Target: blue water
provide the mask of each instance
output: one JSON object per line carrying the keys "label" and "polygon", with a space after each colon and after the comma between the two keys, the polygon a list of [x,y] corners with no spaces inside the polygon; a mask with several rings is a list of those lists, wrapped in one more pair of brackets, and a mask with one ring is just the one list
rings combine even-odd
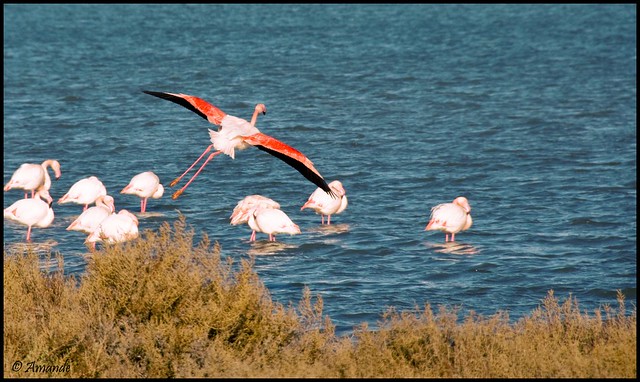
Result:
{"label": "blue water", "polygon": [[[551,289],[559,299],[575,296],[584,312],[616,303],[616,290],[621,290],[629,303],[636,304],[636,6],[632,4],[602,5],[496,5],[454,4],[354,5],[213,4],[169,5],[110,4],[70,5],[4,4],[4,184],[21,163],[58,159],[63,173],[50,192],[57,201],[80,178],[97,175],[116,199],[116,207],[139,211],[138,198],[118,193],[135,174],[150,170],[166,185],[188,167],[209,143],[207,129],[215,127],[183,107],[142,93],[142,89],[191,94],[206,99],[229,114],[250,119],[255,103],[265,103],[269,112],[258,119],[258,128],[305,153],[328,181],[340,179],[351,203],[345,212],[332,218],[332,227],[320,226],[320,216],[300,208],[316,187],[288,165],[253,147],[236,153],[236,158],[217,156],[179,199],[172,201],[170,187],[161,199],[148,201],[148,214],[139,214],[141,230],[153,230],[183,214],[199,238],[204,233],[221,245],[223,255],[237,260],[254,257],[255,268],[276,302],[297,304],[305,286],[324,299],[324,311],[343,334],[365,321],[374,327],[388,306],[401,310],[442,305],[487,315],[506,310],[514,320],[532,312]],[[265,234],[252,244],[248,226],[230,226],[228,218],[238,200],[252,193],[274,198],[303,231],[299,236],[280,235],[276,244],[267,243]],[[81,211],[81,205],[54,205],[56,219],[50,228],[33,230],[33,246],[64,255],[66,273],[82,274],[88,261],[83,234],[64,230]],[[474,225],[446,246],[443,233],[424,231],[431,207],[463,194],[470,200]],[[23,245],[26,227],[4,222],[4,251]],[[4,192],[4,208],[23,196],[20,190]]]}

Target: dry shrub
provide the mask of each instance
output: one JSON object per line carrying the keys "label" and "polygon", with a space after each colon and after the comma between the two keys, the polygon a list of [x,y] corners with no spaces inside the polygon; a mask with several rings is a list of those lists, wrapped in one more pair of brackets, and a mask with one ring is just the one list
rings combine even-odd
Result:
{"label": "dry shrub", "polygon": [[[429,305],[411,312],[397,312],[392,308],[383,314],[376,330],[370,330],[365,322],[356,328],[351,336],[336,337],[332,321],[323,315],[323,301],[306,287],[297,307],[275,304],[253,268],[252,258],[236,262],[222,257],[217,243],[211,244],[206,234],[197,245],[193,244],[193,231],[186,228],[184,217],[180,217],[172,227],[166,222],[157,232],[145,231],[142,238],[125,244],[107,245],[90,259],[85,273],[79,278],[62,276],[62,256],[57,256],[58,270],[40,269],[40,257],[33,252],[4,254],[4,370],[7,377],[159,378],[176,377],[223,377],[410,378],[615,377],[636,378],[636,310],[627,313],[623,296],[619,294],[617,311],[607,306],[590,316],[579,311],[577,301],[570,297],[561,304],[551,292],[531,315],[511,324],[507,314],[500,312],[487,318],[472,313],[459,323],[457,310],[441,307],[436,315]],[[64,370],[25,371],[30,362],[44,366],[70,365]],[[24,363],[20,372],[12,369],[18,361]]]}
{"label": "dry shrub", "polygon": [[509,377],[579,377],[586,378],[635,377],[636,371],[636,344],[636,308],[630,315],[626,315],[624,298],[618,290],[618,312],[605,305],[605,317],[599,307],[591,317],[587,312],[581,313],[576,299],[570,296],[561,304],[551,289],[543,302],[531,315],[519,321],[513,329],[517,334],[510,343],[510,350],[513,354],[512,361],[518,365],[519,369],[511,368]]}

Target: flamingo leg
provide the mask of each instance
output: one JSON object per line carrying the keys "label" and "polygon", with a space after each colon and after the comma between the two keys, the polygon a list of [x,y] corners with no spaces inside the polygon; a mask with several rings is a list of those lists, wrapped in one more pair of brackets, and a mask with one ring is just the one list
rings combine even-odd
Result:
{"label": "flamingo leg", "polygon": [[330,222],[330,216],[332,215],[327,215],[327,225],[328,225],[332,224]]}
{"label": "flamingo leg", "polygon": [[275,236],[273,234],[269,234],[269,241],[271,241],[275,242],[276,240],[275,241]]}
{"label": "flamingo leg", "polygon": [[146,210],[148,198],[141,198],[141,213],[147,212],[146,211]]}
{"label": "flamingo leg", "polygon": [[324,216],[325,215],[321,214],[321,225],[325,224],[324,223]]}
{"label": "flamingo leg", "polygon": [[194,163],[181,175],[170,183],[170,187],[172,187],[176,185],[195,165],[204,157],[204,155],[212,149],[213,145],[211,143],[204,151]]}
{"label": "flamingo leg", "polygon": [[199,174],[211,159],[217,155],[222,153],[221,151],[217,151],[211,154],[210,154],[206,161],[205,161],[199,169],[192,177],[181,189],[177,191],[172,195],[172,199],[177,199],[189,185]]}
{"label": "flamingo leg", "polygon": [[448,242],[449,240],[449,235],[447,232],[445,235],[445,242]]}
{"label": "flamingo leg", "polygon": [[84,209],[83,207],[83,211],[86,211],[88,208],[88,204],[85,204]]}
{"label": "flamingo leg", "polygon": [[451,236],[451,242],[455,241],[455,233],[452,233]]}
{"label": "flamingo leg", "polygon": [[250,242],[251,242],[255,241],[256,237],[256,231],[252,231],[252,233],[250,237]]}
{"label": "flamingo leg", "polygon": [[30,225],[28,228],[26,240],[28,242],[32,241],[30,239],[30,235],[32,227]]}

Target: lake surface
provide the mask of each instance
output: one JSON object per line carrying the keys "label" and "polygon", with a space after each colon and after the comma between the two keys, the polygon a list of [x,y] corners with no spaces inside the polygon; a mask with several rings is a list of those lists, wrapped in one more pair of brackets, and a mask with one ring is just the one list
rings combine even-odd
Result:
{"label": "lake surface", "polygon": [[[374,327],[388,306],[403,311],[426,305],[457,307],[485,315],[507,310],[513,320],[529,314],[552,289],[558,298],[575,297],[585,312],[607,304],[617,307],[616,290],[621,290],[630,304],[636,304],[637,251],[636,178],[636,6],[632,4],[602,5],[532,5],[420,4],[380,5],[189,4],[183,5],[99,4],[72,5],[4,4],[4,184],[21,163],[58,159],[63,175],[49,190],[56,201],[78,180],[95,174],[102,180],[118,207],[138,212],[141,230],[153,230],[183,214],[200,237],[203,232],[221,245],[223,255],[237,260],[254,257],[256,271],[277,302],[298,304],[304,286],[324,298],[324,311],[343,334],[365,321]],[[269,111],[256,122],[261,131],[285,142],[307,155],[327,181],[340,180],[348,191],[349,207],[326,227],[312,210],[299,210],[316,187],[279,159],[253,148],[214,158],[180,198],[172,201],[168,183],[186,169],[210,143],[207,129],[216,127],[179,105],[142,93],[143,89],[189,94],[203,98],[228,113],[249,120],[256,103],[264,103]],[[256,243],[249,242],[250,228],[229,225],[229,215],[238,201],[251,193],[274,198],[303,232],[298,236],[278,235],[276,245],[260,233]],[[78,204],[55,205],[53,226],[32,232],[33,246],[63,254],[67,273],[82,274],[88,261],[83,234],[64,230],[83,210]],[[474,225],[446,245],[443,233],[424,231],[431,207],[463,195],[470,200]],[[139,198],[118,193],[135,174],[153,170],[168,189],[160,200],[149,200],[146,214],[139,214]],[[3,228],[5,252],[23,244],[27,227],[5,221]],[[4,208],[23,196],[20,190],[4,192]]]}

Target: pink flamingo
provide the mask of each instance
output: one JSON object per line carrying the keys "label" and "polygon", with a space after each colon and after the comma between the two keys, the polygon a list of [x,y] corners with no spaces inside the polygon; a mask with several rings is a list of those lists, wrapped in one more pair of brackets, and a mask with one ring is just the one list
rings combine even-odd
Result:
{"label": "pink flamingo", "polygon": [[135,238],[139,236],[138,225],[138,219],[134,214],[125,209],[121,209],[116,215],[115,213],[110,215],[102,221],[94,231],[89,235],[85,241],[85,245],[92,243],[93,248],[95,248],[95,242],[104,242],[112,244],[127,241]]}
{"label": "pink flamingo", "polygon": [[[298,225],[294,224],[292,220],[285,213],[279,209],[269,208],[255,208],[249,216],[248,225],[256,232],[261,232],[269,235],[269,241],[276,241],[275,234],[286,233],[293,235],[298,234],[301,232]],[[253,240],[249,241],[255,241],[255,235],[253,235]]]}
{"label": "pink flamingo", "polygon": [[[425,229],[426,231],[435,230],[445,232],[445,242],[455,241],[455,234],[470,228],[473,222],[470,214],[471,208],[467,198],[460,196],[450,203],[445,203],[434,206],[431,210],[430,220]],[[449,240],[449,234],[451,234],[451,240]]]}
{"label": "pink flamingo", "polygon": [[13,188],[21,189],[25,189],[25,198],[28,198],[28,191],[31,191],[31,197],[33,198],[36,191],[42,187],[48,192],[51,186],[51,179],[48,173],[48,168],[53,169],[56,179],[59,179],[61,175],[61,170],[60,163],[56,160],[48,159],[40,164],[26,163],[22,164],[13,174],[9,182],[4,187],[5,192]]}
{"label": "pink flamingo", "polygon": [[[251,214],[253,213],[256,208],[271,208],[278,209],[280,208],[280,204],[269,198],[259,195],[249,195],[237,203],[230,217],[230,225],[237,225],[247,223]],[[256,231],[252,228],[252,234],[249,241],[255,241]]]}
{"label": "pink flamingo", "polygon": [[98,197],[107,195],[106,189],[102,182],[95,176],[81,179],[71,186],[68,192],[58,200],[58,204],[73,203],[84,205],[83,211],[87,210],[89,204],[94,203]]}
{"label": "pink flamingo", "polygon": [[[66,230],[83,232],[90,235],[100,224],[103,221],[109,216],[115,212],[114,198],[108,194],[104,196],[99,196],[95,202],[96,205],[87,209],[70,224],[66,229]],[[93,242],[93,247],[95,250],[95,242]]]}
{"label": "pink flamingo", "polygon": [[310,196],[306,203],[301,208],[301,210],[308,208],[314,209],[316,213],[321,215],[321,224],[324,224],[324,216],[327,215],[327,225],[331,225],[331,215],[338,214],[345,210],[348,204],[346,192],[341,182],[337,180],[335,180],[328,184],[337,198],[333,198],[321,188],[317,188]]}
{"label": "pink flamingo", "polygon": [[332,193],[325,180],[306,156],[292,147],[268,135],[262,133],[254,126],[259,113],[266,114],[266,108],[263,103],[256,106],[251,122],[229,115],[201,98],[185,94],[150,91],[143,90],[143,92],[178,104],[194,112],[211,123],[220,126],[218,131],[209,129],[209,133],[212,144],[208,146],[196,161],[180,176],[170,183],[171,188],[202,159],[202,157],[213,148],[215,152],[211,153],[198,170],[186,184],[172,195],[173,200],[179,197],[188,186],[197,176],[211,159],[222,153],[235,159],[235,149],[241,150],[253,146],[270,154],[280,159],[297,170],[307,179],[327,192]]}
{"label": "pink flamingo", "polygon": [[51,225],[54,219],[54,212],[51,206],[51,202],[46,202],[42,199],[49,200],[53,200],[46,189],[40,187],[36,192],[33,198],[21,199],[17,201],[10,206],[4,209],[4,218],[9,219],[28,226],[26,241],[31,242],[30,234],[33,227],[45,228]]}
{"label": "pink flamingo", "polygon": [[122,189],[120,193],[125,194],[130,194],[139,196],[141,199],[141,213],[147,212],[146,211],[147,202],[148,198],[158,199],[161,198],[164,192],[164,188],[156,174],[150,171],[148,171],[136,175],[133,177],[128,185]]}

